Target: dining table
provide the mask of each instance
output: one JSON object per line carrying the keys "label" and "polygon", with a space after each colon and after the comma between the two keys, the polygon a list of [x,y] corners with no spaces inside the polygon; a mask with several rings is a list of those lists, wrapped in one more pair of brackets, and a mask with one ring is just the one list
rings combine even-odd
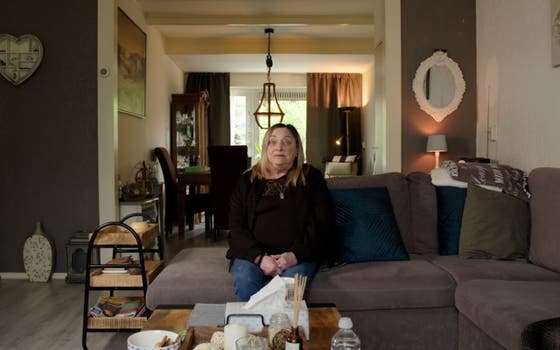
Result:
{"label": "dining table", "polygon": [[[181,172],[177,173],[178,183],[178,202],[177,209],[178,211],[177,216],[179,225],[178,226],[178,236],[180,239],[184,239],[185,227],[185,202],[187,194],[187,185],[189,188],[189,192],[200,190],[200,187],[205,185],[208,186],[211,184],[211,174],[210,170],[205,170],[198,172]],[[189,221],[189,230],[193,230],[193,226],[192,221]]]}

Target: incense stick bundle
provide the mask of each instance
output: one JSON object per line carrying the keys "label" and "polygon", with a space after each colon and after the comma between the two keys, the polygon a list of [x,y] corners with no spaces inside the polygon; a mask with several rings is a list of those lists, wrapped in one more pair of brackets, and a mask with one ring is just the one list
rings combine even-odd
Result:
{"label": "incense stick bundle", "polygon": [[303,299],[307,277],[308,276],[301,276],[297,273],[294,277],[294,306],[293,328],[298,327],[299,316],[301,305]]}

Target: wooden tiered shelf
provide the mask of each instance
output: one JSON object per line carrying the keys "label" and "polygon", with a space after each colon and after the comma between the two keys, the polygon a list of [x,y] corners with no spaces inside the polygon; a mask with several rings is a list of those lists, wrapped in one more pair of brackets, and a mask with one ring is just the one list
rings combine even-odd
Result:
{"label": "wooden tiered shelf", "polygon": [[[164,268],[164,260],[147,259],[146,256],[159,252],[159,258],[162,259],[161,239],[158,224],[151,223],[136,230],[123,222],[119,222],[109,222],[98,227],[89,237],[86,268],[86,276],[84,298],[82,345],[87,350],[87,333],[91,332],[127,330],[141,329],[145,324],[149,316],[149,310],[140,316],[128,317],[110,317],[104,316],[94,317],[90,315],[90,308],[89,295],[92,290],[107,290],[112,297],[115,291],[126,290],[136,290],[141,291],[141,297],[144,304],[148,286]],[[113,260],[103,263],[93,263],[92,259],[93,251],[98,252],[100,248],[112,249]],[[158,249],[153,248],[157,241]]]}
{"label": "wooden tiered shelf", "polygon": [[136,317],[93,317],[89,316],[88,319],[87,326],[89,331],[96,330],[131,330],[140,329],[144,326],[148,319],[146,316]]}
{"label": "wooden tiered shelf", "polygon": [[[139,270],[137,271],[131,272],[124,274],[111,274],[103,273],[103,269],[99,268],[94,270],[90,273],[90,287],[143,287],[142,277]],[[145,273],[148,284],[152,282],[159,273],[163,270],[164,262],[160,260],[144,260],[145,269]],[[108,265],[112,264],[111,260]]]}
{"label": "wooden tiered shelf", "polygon": [[[94,245],[99,246],[104,246],[127,245],[136,246],[137,243],[133,235],[124,227],[117,225],[111,225],[100,230],[94,242]],[[148,224],[146,228],[134,230],[140,239],[144,247],[150,247],[154,245],[157,237],[159,236],[159,229],[158,224]],[[92,234],[90,234],[90,240],[91,238]]]}

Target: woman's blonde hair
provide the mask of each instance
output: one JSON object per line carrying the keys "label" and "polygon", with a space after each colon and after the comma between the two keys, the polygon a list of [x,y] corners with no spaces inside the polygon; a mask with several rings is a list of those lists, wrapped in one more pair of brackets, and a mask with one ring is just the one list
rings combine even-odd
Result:
{"label": "woman's blonde hair", "polygon": [[266,132],[263,139],[261,157],[259,161],[252,167],[251,176],[251,181],[256,178],[261,179],[266,178],[268,171],[269,161],[267,157],[267,150],[272,133],[275,129],[282,128],[288,129],[296,141],[296,155],[292,166],[287,175],[287,183],[293,186],[297,185],[298,181],[305,185],[306,179],[306,175],[304,169],[304,153],[301,138],[298,132],[294,126],[290,124],[285,124],[279,123],[270,127]]}

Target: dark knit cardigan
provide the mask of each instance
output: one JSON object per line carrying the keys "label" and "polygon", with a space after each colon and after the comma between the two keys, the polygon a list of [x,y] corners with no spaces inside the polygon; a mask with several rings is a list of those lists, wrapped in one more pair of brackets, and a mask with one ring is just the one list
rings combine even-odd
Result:
{"label": "dark knit cardigan", "polygon": [[[296,225],[299,231],[295,242],[291,242],[292,250],[299,262],[310,261],[321,263],[326,260],[332,236],[332,206],[328,188],[321,172],[310,165],[305,165],[304,170],[306,174],[306,184],[299,183],[295,188],[291,187],[289,191],[291,196],[296,196],[294,201],[299,207],[296,211]],[[251,172],[247,171],[241,177],[231,197],[231,207],[229,217],[230,234],[228,238],[230,247],[226,255],[228,259],[239,258],[252,261],[258,256],[269,253],[264,248],[254,237],[253,232],[257,205],[265,188],[265,180],[255,179],[252,183],[250,177]]]}

